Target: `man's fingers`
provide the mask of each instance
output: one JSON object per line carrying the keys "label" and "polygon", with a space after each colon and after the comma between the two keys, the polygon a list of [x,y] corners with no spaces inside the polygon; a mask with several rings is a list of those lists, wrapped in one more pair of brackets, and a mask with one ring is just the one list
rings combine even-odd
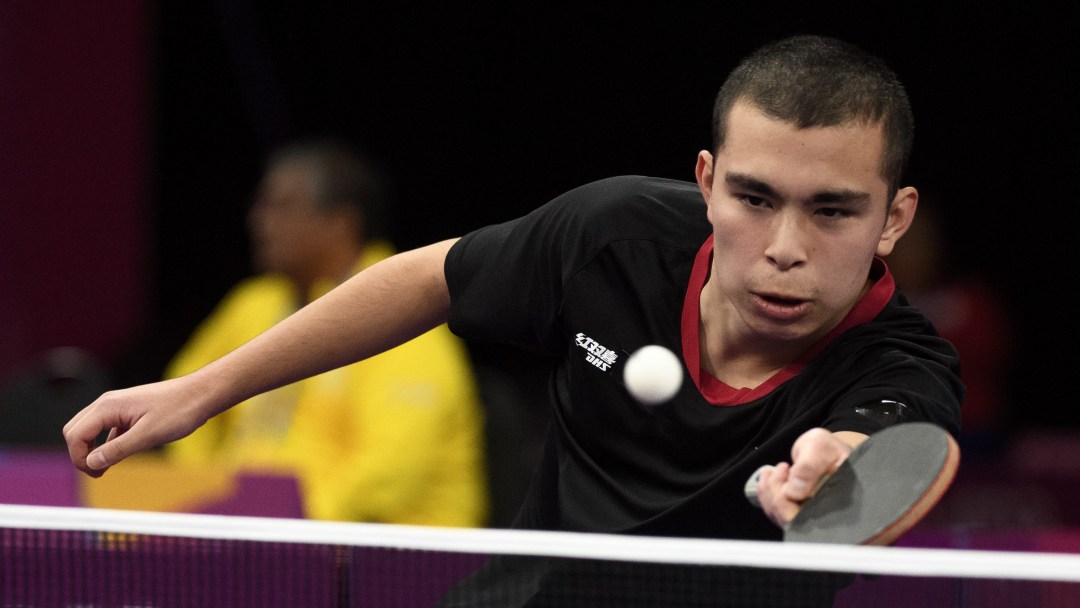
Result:
{"label": "man's fingers", "polygon": [[105,393],[77,414],[65,425],[64,436],[72,462],[80,471],[97,478],[110,467],[135,454],[189,434],[206,419],[191,411],[200,404],[202,395],[183,378],[171,380]]}
{"label": "man's fingers", "polygon": [[86,458],[86,465],[89,470],[102,473],[108,468],[123,460],[132,454],[138,452],[142,449],[136,444],[132,444],[130,438],[124,431],[117,427],[112,427],[109,432],[106,441],[88,454]]}
{"label": "man's fingers", "polygon": [[[88,454],[86,462],[88,468],[95,471],[102,471],[107,468],[110,464],[123,458],[123,455],[115,455],[115,444],[111,443],[107,443]],[[111,460],[106,454],[106,446],[108,446],[108,450],[114,452],[114,456],[115,460]]]}
{"label": "man's fingers", "polygon": [[788,499],[800,503],[811,497],[827,478],[838,469],[850,451],[850,447],[836,439],[833,434],[824,429],[812,429],[800,437],[793,446],[792,453],[793,460],[789,477],[783,488],[783,492]]}
{"label": "man's fingers", "polygon": [[[121,439],[128,423],[123,420],[119,408],[107,407],[102,401],[107,395],[77,413],[64,427],[64,435],[70,457],[76,468],[93,477],[100,477],[108,467],[127,456],[131,452]],[[103,444],[99,446],[98,442],[102,434],[107,428],[108,433]]]}
{"label": "man's fingers", "polygon": [[790,466],[786,463],[780,463],[772,467],[762,470],[758,494],[763,510],[770,520],[781,527],[786,527],[799,511],[799,503],[787,498],[783,489],[790,479]]}
{"label": "man's fingers", "polygon": [[803,466],[793,465],[787,480],[782,487],[782,491],[785,497],[794,502],[802,502],[811,497],[829,474],[835,471],[835,467],[821,466]]}
{"label": "man's fingers", "polygon": [[806,432],[797,439],[792,448],[792,464],[782,463],[760,467],[751,477],[744,489],[748,499],[762,510],[776,524],[786,527],[798,513],[802,503],[814,495],[821,486],[842,464],[850,452],[852,443],[823,428],[816,428]]}
{"label": "man's fingers", "polygon": [[86,457],[96,446],[97,433],[90,434],[85,431],[86,408],[69,421],[64,427],[64,437],[72,463],[80,470],[89,473],[86,464]]}
{"label": "man's fingers", "polygon": [[756,470],[748,479],[744,487],[744,493],[749,502],[756,507],[761,508],[761,503],[759,497],[759,487],[761,482],[761,478],[764,472],[773,468],[773,465],[763,465]]}
{"label": "man's fingers", "polygon": [[789,481],[790,467],[786,462],[776,465],[766,465],[759,468],[748,480],[744,488],[747,499],[755,506],[761,508],[768,518],[779,526],[784,527],[795,517],[799,509],[799,503],[787,498],[783,489],[784,485]]}

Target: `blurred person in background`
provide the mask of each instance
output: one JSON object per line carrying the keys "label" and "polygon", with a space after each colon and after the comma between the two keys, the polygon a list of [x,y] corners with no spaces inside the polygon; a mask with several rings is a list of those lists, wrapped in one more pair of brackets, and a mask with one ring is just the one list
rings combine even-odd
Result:
{"label": "blurred person in background", "polygon": [[940,334],[957,348],[962,361],[961,376],[968,390],[961,411],[962,429],[959,439],[966,459],[997,456],[1003,448],[1008,430],[1008,406],[1011,342],[1009,315],[1001,296],[987,279],[962,270],[952,253],[950,239],[951,231],[939,207],[947,197],[930,189],[922,189],[917,219],[886,260],[901,292],[930,319]]}
{"label": "blurred person in background", "polygon": [[[289,474],[297,479],[306,516],[314,519],[479,527],[486,522],[488,501],[483,439],[483,412],[466,345],[443,325],[381,355],[259,395],[212,419],[187,438],[165,445],[165,454],[175,462],[223,465],[242,470]],[[185,375],[230,352],[363,269],[394,254],[394,248],[381,237],[381,217],[389,197],[387,177],[372,160],[340,140],[322,139],[297,142],[277,150],[268,160],[248,216],[253,262],[259,274],[245,279],[231,289],[170,362],[164,375],[169,378]]]}

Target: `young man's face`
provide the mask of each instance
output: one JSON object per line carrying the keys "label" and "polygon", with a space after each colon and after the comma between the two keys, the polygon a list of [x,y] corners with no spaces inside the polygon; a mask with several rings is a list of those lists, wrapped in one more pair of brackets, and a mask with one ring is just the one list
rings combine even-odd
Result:
{"label": "young man's face", "polygon": [[865,290],[873,255],[886,256],[909,224],[918,198],[913,188],[902,188],[888,207],[888,186],[880,174],[883,139],[880,124],[800,129],[771,118],[746,102],[736,103],[728,118],[726,142],[716,155],[700,152],[696,173],[714,231],[714,252],[707,299],[716,310],[703,310],[702,315],[721,314],[724,327],[758,339],[811,344],[840,322]]}

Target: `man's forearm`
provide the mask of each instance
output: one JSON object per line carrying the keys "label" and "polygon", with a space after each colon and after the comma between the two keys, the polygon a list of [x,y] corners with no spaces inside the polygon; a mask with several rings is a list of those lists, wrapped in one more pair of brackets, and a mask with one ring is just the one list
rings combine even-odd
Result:
{"label": "man's forearm", "polygon": [[211,415],[260,393],[375,355],[415,337],[444,322],[449,311],[449,295],[442,265],[453,239],[399,254],[371,266],[234,351],[193,373],[205,380],[205,386],[221,392],[211,398],[216,410]]}

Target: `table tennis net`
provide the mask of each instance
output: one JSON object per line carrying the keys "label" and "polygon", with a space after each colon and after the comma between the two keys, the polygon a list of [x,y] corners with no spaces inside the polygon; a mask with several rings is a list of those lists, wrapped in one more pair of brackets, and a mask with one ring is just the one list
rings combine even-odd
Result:
{"label": "table tennis net", "polygon": [[0,505],[0,607],[282,607],[575,606],[841,606],[1080,606],[1080,556],[1062,553],[842,546],[482,529],[451,529],[262,518],[51,507]]}

